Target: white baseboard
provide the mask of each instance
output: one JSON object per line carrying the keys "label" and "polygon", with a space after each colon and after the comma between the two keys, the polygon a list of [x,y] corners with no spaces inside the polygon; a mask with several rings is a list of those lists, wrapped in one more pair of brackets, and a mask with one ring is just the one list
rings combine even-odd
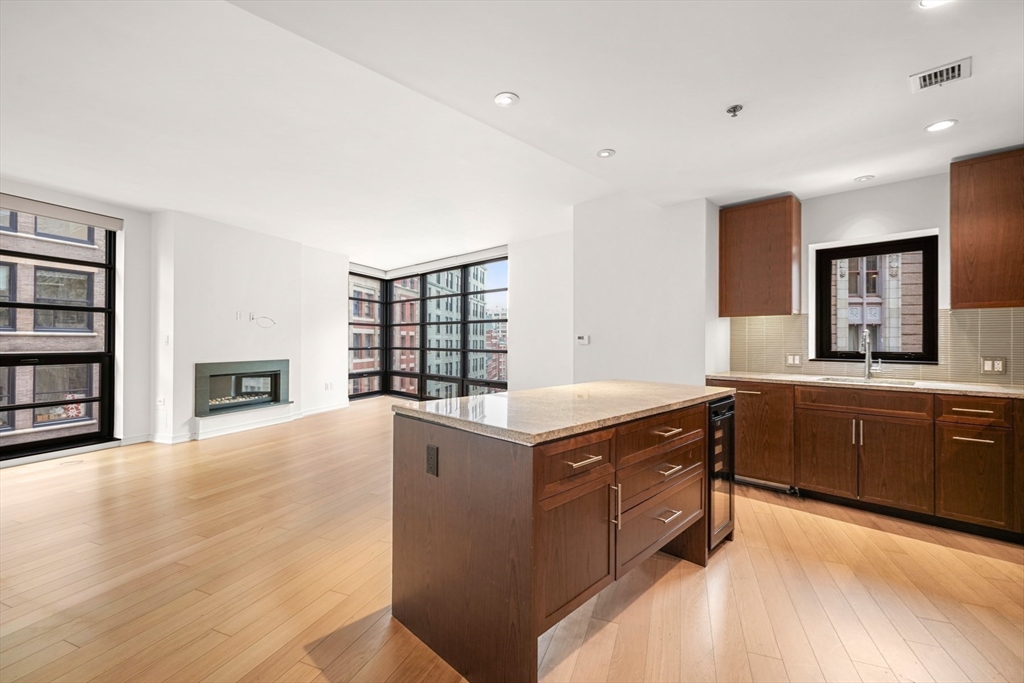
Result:
{"label": "white baseboard", "polygon": [[114,440],[108,442],[66,449],[0,461],[0,469],[16,466],[79,455],[96,451],[104,450],[121,447],[124,444],[120,441]]}
{"label": "white baseboard", "polygon": [[192,440],[202,440],[236,433],[292,421],[295,417],[292,413],[255,422],[251,422],[218,428],[211,428],[190,434],[188,438]]}
{"label": "white baseboard", "polygon": [[186,442],[190,440],[190,434],[179,434],[175,435],[169,434],[155,434],[151,439],[153,442],[168,445],[174,445]]}
{"label": "white baseboard", "polygon": [[128,446],[155,441],[154,436],[149,434],[143,435],[129,437],[123,437],[121,440],[121,446]]}
{"label": "white baseboard", "polygon": [[348,407],[350,405],[348,401],[345,402],[302,411],[294,416],[297,418],[302,418],[326,412],[337,410]]}

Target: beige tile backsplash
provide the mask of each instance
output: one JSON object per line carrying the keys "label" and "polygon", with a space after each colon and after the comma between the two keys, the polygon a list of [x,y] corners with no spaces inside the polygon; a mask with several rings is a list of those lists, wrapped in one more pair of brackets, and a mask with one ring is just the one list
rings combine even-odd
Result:
{"label": "beige tile backsplash", "polygon": [[[897,364],[883,363],[883,375],[893,378],[994,384],[1024,388],[1024,308],[994,308],[957,310],[939,309],[939,365]],[[808,315],[731,318],[731,371],[767,372],[840,376],[856,376],[863,373],[863,364],[856,362],[808,361]],[[997,356],[1007,358],[1007,374],[981,374],[981,356]],[[800,353],[802,365],[798,367],[786,367],[785,355]]]}

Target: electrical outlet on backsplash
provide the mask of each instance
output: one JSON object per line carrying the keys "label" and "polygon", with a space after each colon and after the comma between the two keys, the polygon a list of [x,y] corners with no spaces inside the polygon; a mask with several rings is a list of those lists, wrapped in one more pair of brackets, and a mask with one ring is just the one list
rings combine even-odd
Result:
{"label": "electrical outlet on backsplash", "polygon": [[[1008,308],[939,310],[939,365],[883,363],[883,376],[892,378],[994,384],[1024,388],[1024,308]],[[843,376],[858,376],[863,374],[863,362],[812,361],[813,355],[808,356],[809,318],[806,314],[789,316],[731,318],[731,341],[730,370],[738,371]],[[1006,358],[1005,374],[982,374],[982,357]],[[786,365],[787,356],[801,354],[806,358],[800,366]]]}

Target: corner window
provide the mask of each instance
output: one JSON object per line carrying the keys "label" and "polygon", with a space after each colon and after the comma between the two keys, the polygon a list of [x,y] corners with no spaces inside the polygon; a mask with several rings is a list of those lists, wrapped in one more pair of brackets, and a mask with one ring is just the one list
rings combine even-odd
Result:
{"label": "corner window", "polygon": [[925,363],[938,363],[938,237],[927,237],[819,250],[816,255],[816,355],[817,359],[864,360],[864,343],[870,344],[872,356],[882,360]]}

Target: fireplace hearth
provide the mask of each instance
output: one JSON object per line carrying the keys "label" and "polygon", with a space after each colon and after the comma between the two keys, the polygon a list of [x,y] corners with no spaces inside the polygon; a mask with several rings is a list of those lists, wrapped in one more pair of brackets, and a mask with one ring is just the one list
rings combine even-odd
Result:
{"label": "fireplace hearth", "polygon": [[196,364],[195,403],[195,417],[203,417],[288,403],[288,360],[271,361],[252,361]]}

